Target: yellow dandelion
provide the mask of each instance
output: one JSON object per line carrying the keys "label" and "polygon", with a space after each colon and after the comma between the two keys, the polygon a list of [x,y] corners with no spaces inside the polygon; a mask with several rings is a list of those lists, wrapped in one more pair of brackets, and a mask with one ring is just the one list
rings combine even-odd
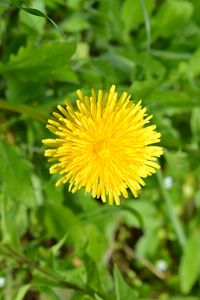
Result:
{"label": "yellow dandelion", "polygon": [[109,93],[99,90],[97,96],[94,90],[91,91],[91,96],[84,96],[80,90],[77,91],[78,99],[76,101],[77,109],[75,110],[69,102],[65,102],[65,108],[60,105],[57,106],[60,113],[53,112],[54,119],[48,119],[47,128],[58,138],[42,140],[44,144],[54,149],[45,150],[45,156],[50,157],[49,161],[55,164],[49,168],[51,174],[58,173],[62,175],[56,184],[57,186],[69,182],[69,190],[74,193],[84,186],[86,192],[91,192],[93,197],[101,198],[104,203],[108,197],[109,204],[120,204],[120,196],[128,197],[127,189],[130,189],[134,196],[138,197],[138,190],[145,184],[142,178],[155,173],[159,166],[155,161],[163,152],[161,147],[151,145],[160,141],[160,133],[155,131],[156,125],[145,126],[153,116],[147,116],[146,109],[141,107],[141,100],[136,105],[130,98],[131,96],[124,91],[119,98],[115,90],[114,84],[110,89]]}

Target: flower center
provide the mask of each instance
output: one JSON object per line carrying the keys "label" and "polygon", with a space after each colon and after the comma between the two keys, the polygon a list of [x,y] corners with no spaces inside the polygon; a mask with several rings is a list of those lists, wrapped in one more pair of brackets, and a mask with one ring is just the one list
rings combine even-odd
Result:
{"label": "flower center", "polygon": [[110,152],[110,150],[108,146],[108,142],[104,139],[101,139],[95,143],[93,147],[93,150],[95,154],[101,158],[107,158],[109,156]]}

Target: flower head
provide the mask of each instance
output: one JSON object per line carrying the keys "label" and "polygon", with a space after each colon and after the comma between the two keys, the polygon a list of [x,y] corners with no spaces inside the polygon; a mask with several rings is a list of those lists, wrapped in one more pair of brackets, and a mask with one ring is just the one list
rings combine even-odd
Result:
{"label": "flower head", "polygon": [[141,100],[136,104],[131,100],[129,95],[124,91],[119,98],[115,90],[114,84],[108,92],[103,93],[100,89],[96,95],[93,89],[90,96],[84,96],[80,90],[77,91],[78,97],[76,101],[77,109],[75,110],[69,102],[65,102],[65,108],[58,104],[58,109],[61,113],[53,112],[54,118],[48,120],[47,128],[58,138],[42,140],[44,144],[54,149],[45,150],[45,156],[50,157],[49,161],[54,162],[50,169],[50,174],[57,173],[61,174],[61,178],[56,183],[57,186],[63,183],[69,182],[69,190],[75,192],[84,186],[86,192],[91,192],[93,197],[101,198],[104,203],[108,197],[109,204],[120,204],[120,196],[128,197],[127,189],[129,188],[136,198],[138,194],[138,190],[145,184],[142,178],[155,173],[159,166],[156,162],[157,157],[161,155],[163,151],[161,147],[151,145],[160,141],[160,133],[155,131],[156,125],[145,126],[153,116],[147,116],[146,109],[141,107]]}

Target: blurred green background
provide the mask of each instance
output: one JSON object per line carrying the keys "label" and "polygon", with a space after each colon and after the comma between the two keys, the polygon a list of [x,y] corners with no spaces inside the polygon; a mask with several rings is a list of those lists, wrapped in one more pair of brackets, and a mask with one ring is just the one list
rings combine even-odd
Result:
{"label": "blurred green background", "polygon": [[[0,300],[93,300],[130,300],[134,299],[189,300],[200,300],[200,101],[200,0],[59,0],[7,1],[0,1],[0,218]],[[45,127],[46,121],[50,113],[67,98],[73,103],[76,99],[76,89],[81,88],[85,94],[92,88],[108,89],[111,84],[116,84],[118,93],[127,90],[135,101],[142,99],[162,135],[161,144],[166,151],[160,161],[162,169],[158,174],[148,178],[137,200],[131,196],[120,207],[104,205],[82,191],[72,194],[67,192],[67,186],[55,188],[56,176],[50,176],[48,172],[49,165],[43,157],[44,150],[41,140],[50,136]]]}

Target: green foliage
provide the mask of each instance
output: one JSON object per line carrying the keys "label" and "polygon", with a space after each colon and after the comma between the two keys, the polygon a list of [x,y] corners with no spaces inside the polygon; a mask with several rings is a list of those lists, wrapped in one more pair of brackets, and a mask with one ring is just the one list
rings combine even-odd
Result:
{"label": "green foliage", "polygon": [[4,75],[7,80],[7,95],[8,101],[13,102],[17,101],[22,102],[28,101],[30,97],[27,92],[31,89],[33,89],[33,92],[31,98],[36,99],[38,96],[37,92],[41,93],[42,83],[51,80],[76,82],[76,77],[70,68],[69,63],[69,59],[72,55],[75,49],[75,45],[63,42],[49,42],[44,44],[40,47],[32,47],[34,46],[21,47],[18,51],[16,55],[11,55],[9,60],[7,63],[0,65],[0,74]]}
{"label": "green foliage", "polygon": [[[200,0],[104,0],[100,1],[88,0],[6,0],[0,2],[0,151],[0,300],[68,300],[133,300],[183,300],[198,300],[200,276],[200,169],[199,165],[200,153],[200,8]],[[68,186],[55,187],[57,176],[49,176],[48,165],[43,156],[44,149],[40,141],[48,136],[45,126],[48,115],[67,98],[73,104],[76,99],[76,90],[81,87],[84,93],[93,88],[107,89],[115,83],[119,92],[125,90],[131,93],[134,100],[142,99],[162,135],[161,145],[166,149],[161,162],[161,172],[146,180],[146,186],[142,189],[138,199],[129,198],[119,207],[104,206],[83,191],[72,194],[67,191]]]}
{"label": "green foliage", "polygon": [[0,149],[1,153],[0,160],[1,167],[0,176],[2,183],[2,188],[7,196],[12,198],[14,202],[17,201],[24,204],[28,207],[33,207],[36,203],[36,199],[34,193],[33,186],[31,178],[32,175],[30,162],[29,162],[23,157],[23,153],[19,151],[18,147],[9,144],[3,141],[1,141],[0,145]]}
{"label": "green foliage", "polygon": [[196,231],[192,233],[186,244],[183,255],[181,261],[179,270],[180,280],[181,289],[184,293],[188,293],[189,292],[196,281],[199,275],[200,269],[200,255],[199,257],[200,249],[200,238],[199,233],[200,232]]}
{"label": "green foliage", "polygon": [[121,300],[125,299],[130,300],[134,299],[136,296],[134,290],[130,288],[126,282],[124,280],[119,271],[117,267],[115,265],[114,272],[115,290],[116,296],[116,300]]}

